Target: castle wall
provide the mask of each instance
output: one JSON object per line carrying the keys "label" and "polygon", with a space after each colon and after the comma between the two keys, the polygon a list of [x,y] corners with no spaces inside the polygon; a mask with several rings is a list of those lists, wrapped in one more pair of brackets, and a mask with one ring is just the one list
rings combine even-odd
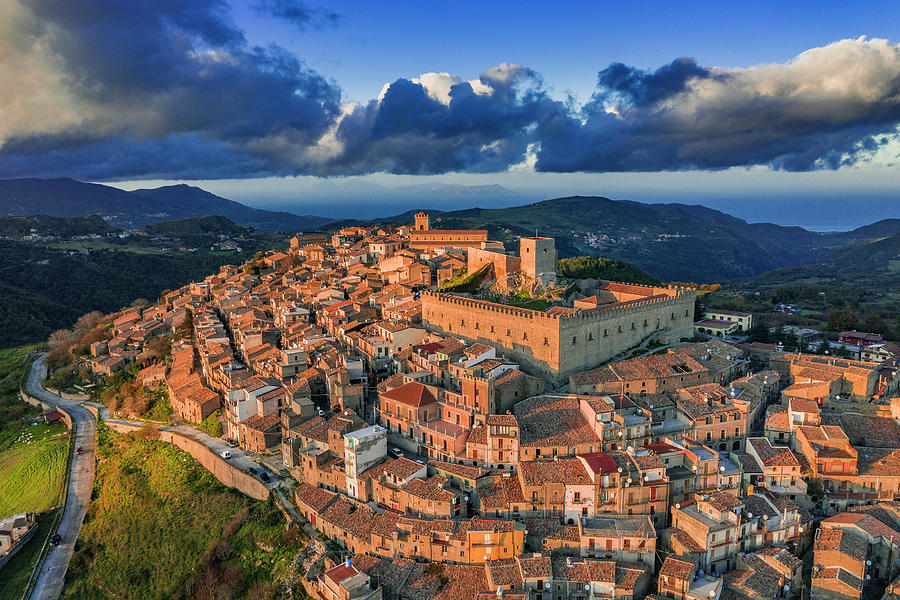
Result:
{"label": "castle wall", "polygon": [[695,292],[679,291],[674,297],[657,296],[620,304],[607,309],[584,311],[571,315],[550,314],[540,311],[517,308],[479,300],[431,292],[422,292],[423,321],[429,329],[437,330],[500,347],[506,356],[543,375],[565,379],[573,372],[593,368],[654,335],[663,343],[669,343],[692,335]]}
{"label": "castle wall", "polygon": [[521,263],[519,257],[512,256],[493,251],[485,250],[478,248],[469,248],[467,255],[467,271],[470,275],[479,269],[485,264],[492,262],[496,281],[503,289],[508,289],[514,284],[516,273],[521,269]]}
{"label": "castle wall", "polygon": [[482,242],[487,241],[487,230],[424,230],[410,232],[410,238],[409,247],[413,249],[429,250],[441,247],[476,248],[480,248]]}

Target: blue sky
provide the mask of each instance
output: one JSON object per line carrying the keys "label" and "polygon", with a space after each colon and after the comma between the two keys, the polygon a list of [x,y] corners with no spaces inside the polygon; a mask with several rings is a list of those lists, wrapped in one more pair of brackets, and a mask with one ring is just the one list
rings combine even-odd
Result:
{"label": "blue sky", "polygon": [[[897,127],[900,117],[900,3],[778,2],[731,3],[609,2],[306,2],[302,0],[198,0],[186,3],[151,0],[82,0],[76,13],[55,0],[7,0],[0,9],[0,76],[7,84],[0,93],[0,177],[67,176],[130,188],[185,181],[249,204],[334,216],[375,215],[420,204],[441,207],[502,205],[576,193],[649,201],[701,202],[749,219],[809,224],[818,228],[841,228],[876,217],[900,216]],[[857,207],[849,217],[838,207],[849,200]],[[464,186],[492,185],[504,186],[499,192]]]}
{"label": "blue sky", "polygon": [[301,56],[310,66],[333,77],[344,90],[346,99],[360,100],[374,97],[386,82],[431,71],[446,71],[465,77],[475,77],[488,66],[504,62],[519,63],[534,68],[555,91],[564,93],[570,89],[586,100],[595,87],[597,71],[614,61],[653,70],[679,56],[695,57],[700,64],[743,67],[766,62],[783,62],[806,50],[844,38],[883,37],[897,42],[900,25],[900,2],[853,3],[829,1],[815,2],[537,2],[533,1],[459,2],[367,2],[335,0],[322,4],[343,16],[337,26],[304,29],[260,15],[250,7],[254,2],[232,2],[236,19],[246,28],[249,40],[264,44],[274,40]]}

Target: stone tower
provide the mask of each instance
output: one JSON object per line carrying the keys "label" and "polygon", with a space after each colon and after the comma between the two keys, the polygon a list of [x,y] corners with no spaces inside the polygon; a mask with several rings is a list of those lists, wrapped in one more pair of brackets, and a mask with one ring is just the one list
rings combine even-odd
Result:
{"label": "stone tower", "polygon": [[551,283],[555,283],[557,252],[556,254],[554,238],[544,237],[522,237],[520,241],[520,251],[521,269],[529,277],[545,286]]}
{"label": "stone tower", "polygon": [[426,231],[430,230],[430,218],[428,214],[424,212],[418,212],[414,217],[415,221],[414,226],[414,231]]}

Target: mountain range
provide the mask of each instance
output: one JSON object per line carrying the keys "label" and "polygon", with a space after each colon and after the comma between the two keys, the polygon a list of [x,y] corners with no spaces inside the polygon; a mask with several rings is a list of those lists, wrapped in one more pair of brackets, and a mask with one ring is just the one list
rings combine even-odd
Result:
{"label": "mountain range", "polygon": [[[857,260],[891,253],[889,249],[872,254],[868,245],[900,234],[900,219],[887,219],[844,233],[816,233],[800,227],[750,222],[704,206],[677,203],[647,204],[595,196],[571,196],[506,208],[445,211],[430,210],[433,227],[440,229],[487,229],[490,239],[501,240],[512,250],[518,237],[538,234],[555,237],[559,257],[600,256],[626,262],[661,280],[715,283],[751,278],[779,269],[815,266],[819,276],[832,265],[848,264],[841,253],[856,248]],[[95,214],[117,228],[133,229],[170,220],[205,215],[222,215],[234,222],[266,231],[330,231],[351,224],[410,223],[415,210],[382,219],[334,221],[328,218],[255,209],[185,184],[128,192],[108,186],[78,182],[70,179],[22,179],[0,181],[0,215],[42,214],[67,217]],[[891,260],[883,259],[872,268],[883,269],[888,278],[896,274]],[[482,186],[498,193],[503,187]],[[416,185],[402,194],[415,193]]]}
{"label": "mountain range", "polygon": [[250,226],[263,231],[283,231],[292,232],[312,230],[331,221],[327,218],[257,209],[217,196],[199,188],[182,184],[151,189],[140,189],[129,192],[105,185],[85,183],[66,178],[52,179],[26,179],[0,180],[0,216],[12,216],[41,214],[56,217],[78,217],[88,215],[98,215],[117,228],[131,230],[169,220],[212,215],[222,215],[236,223]]}
{"label": "mountain range", "polygon": [[[487,229],[489,238],[504,242],[512,249],[517,237],[539,234],[556,238],[556,246],[560,257],[585,255],[606,257],[628,263],[664,281],[720,282],[759,275],[771,270],[814,263],[836,251],[865,244],[900,233],[900,219],[887,219],[849,232],[826,234],[812,232],[802,228],[763,223],[750,223],[722,212],[699,205],[676,204],[648,204],[597,197],[574,196],[543,201],[523,206],[495,209],[470,209],[448,212],[432,211],[432,227],[440,229]],[[389,218],[377,219],[366,223],[395,223],[412,222],[413,210]],[[330,230],[359,221],[342,221],[328,224],[323,228]]]}

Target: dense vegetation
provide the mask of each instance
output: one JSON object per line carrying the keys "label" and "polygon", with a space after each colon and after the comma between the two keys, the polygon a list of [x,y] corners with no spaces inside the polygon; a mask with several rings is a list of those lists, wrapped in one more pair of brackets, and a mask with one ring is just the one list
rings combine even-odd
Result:
{"label": "dense vegetation", "polygon": [[278,598],[276,584],[287,576],[291,563],[304,544],[303,536],[295,529],[286,532],[283,515],[273,504],[254,501],[222,485],[186,453],[169,444],[153,439],[155,431],[147,430],[121,436],[102,426],[98,438],[98,453],[101,458],[95,481],[95,497],[90,505],[66,579],[64,599],[108,598],[111,589],[119,599],[240,598]]}
{"label": "dense vegetation", "polygon": [[206,418],[203,422],[199,424],[199,429],[204,432],[213,437],[221,437],[223,433],[223,428],[219,419],[221,415],[221,411],[217,409]]}
{"label": "dense vegetation", "polygon": [[64,238],[92,235],[104,235],[116,233],[118,229],[106,223],[103,219],[96,215],[68,218],[53,217],[45,215],[31,215],[27,216],[10,216],[0,217],[0,237],[20,238],[26,235],[56,236]]}
{"label": "dense vegetation", "polygon": [[631,283],[651,285],[659,285],[660,281],[627,263],[600,257],[580,256],[571,258],[565,258],[557,261],[557,272],[568,279],[601,279]]}
{"label": "dense vegetation", "polygon": [[[166,252],[152,245],[149,236],[103,240],[103,250],[75,251],[67,248],[98,247],[94,241],[75,242],[52,248],[30,243],[0,240],[0,253],[4,258],[4,267],[0,268],[0,346],[8,347],[45,339],[54,330],[70,326],[80,315],[93,310],[112,312],[141,298],[155,299],[164,290],[176,288],[215,272],[223,264],[240,264],[258,251],[286,245],[287,236],[252,231],[219,218],[204,218],[157,226],[173,246],[197,247],[193,252]],[[235,231],[243,232],[242,252],[215,252],[208,249],[222,232]]]}

